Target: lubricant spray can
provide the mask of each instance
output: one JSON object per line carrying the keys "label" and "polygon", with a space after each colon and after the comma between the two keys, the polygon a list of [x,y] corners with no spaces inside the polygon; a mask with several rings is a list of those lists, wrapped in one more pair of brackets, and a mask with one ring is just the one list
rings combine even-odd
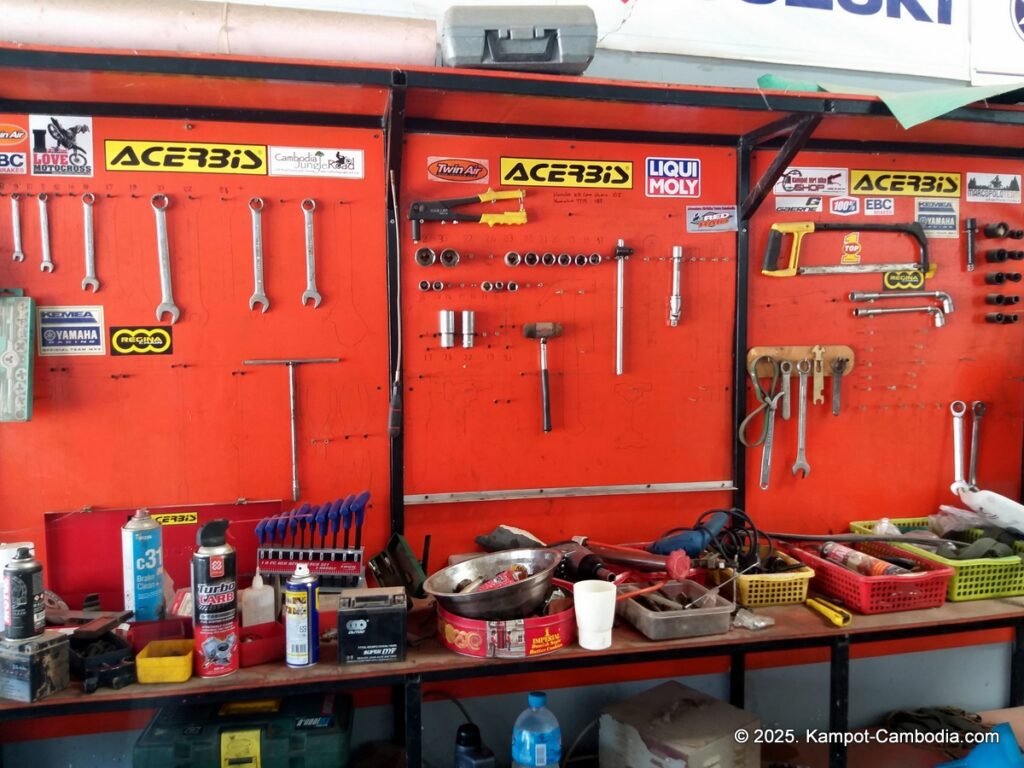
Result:
{"label": "lubricant spray can", "polygon": [[197,534],[198,548],[192,560],[193,623],[195,670],[199,677],[217,677],[234,673],[239,667],[239,625],[237,607],[236,555],[234,548],[226,543],[226,533],[229,523],[225,518],[206,523]]}
{"label": "lubricant spray can", "polygon": [[126,611],[133,611],[135,621],[153,621],[163,619],[165,607],[163,588],[162,525],[151,517],[146,509],[139,509],[121,529],[124,594],[124,607]]}
{"label": "lubricant spray can", "polygon": [[310,574],[308,565],[299,563],[293,575],[285,582],[284,603],[286,642],[286,664],[290,667],[307,667],[317,664],[319,653],[319,580],[317,576]]}
{"label": "lubricant spray can", "polygon": [[874,557],[870,555],[844,546],[834,542],[827,542],[821,546],[821,553],[824,558],[843,566],[850,570],[869,576],[898,575],[910,573],[907,569]]}
{"label": "lubricant spray can", "polygon": [[4,612],[4,638],[11,641],[29,639],[42,634],[45,629],[45,613],[42,565],[33,558],[31,550],[27,547],[21,547],[3,570]]}

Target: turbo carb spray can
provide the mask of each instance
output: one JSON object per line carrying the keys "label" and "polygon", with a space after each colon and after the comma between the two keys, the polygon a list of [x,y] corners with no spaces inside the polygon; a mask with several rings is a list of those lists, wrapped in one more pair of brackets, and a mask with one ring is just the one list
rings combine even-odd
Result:
{"label": "turbo carb spray can", "polygon": [[121,529],[124,599],[125,611],[133,611],[135,621],[156,621],[164,618],[165,605],[163,589],[162,526],[158,521],[151,517],[146,509],[138,509]]}
{"label": "turbo carb spray can", "polygon": [[20,547],[15,555],[3,569],[4,613],[3,622],[4,638],[11,641],[29,639],[43,634],[45,627],[45,612],[42,565],[33,558],[31,550],[27,547]]}
{"label": "turbo carb spray can", "polygon": [[293,575],[285,582],[284,603],[286,641],[286,664],[290,667],[306,667],[315,665],[318,661],[319,653],[319,580],[317,576],[310,574],[308,565],[299,563]]}
{"label": "turbo carb spray can", "polygon": [[195,671],[199,677],[216,677],[228,675],[238,670],[239,666],[236,561],[235,549],[226,542],[226,533],[229,523],[225,518],[206,523],[197,534],[198,548],[192,559],[192,586]]}

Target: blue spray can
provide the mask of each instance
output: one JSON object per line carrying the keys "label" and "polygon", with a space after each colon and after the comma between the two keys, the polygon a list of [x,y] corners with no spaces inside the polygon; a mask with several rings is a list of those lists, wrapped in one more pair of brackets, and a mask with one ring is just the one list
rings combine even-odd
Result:
{"label": "blue spray can", "polygon": [[164,618],[165,604],[163,588],[162,531],[160,523],[151,517],[146,509],[139,509],[121,529],[125,610],[133,611],[135,621],[152,621]]}

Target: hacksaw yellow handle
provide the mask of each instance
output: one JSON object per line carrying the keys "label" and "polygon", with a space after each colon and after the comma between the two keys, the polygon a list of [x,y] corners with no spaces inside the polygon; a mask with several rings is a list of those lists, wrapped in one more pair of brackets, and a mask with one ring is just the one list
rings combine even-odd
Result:
{"label": "hacksaw yellow handle", "polygon": [[[774,277],[789,277],[796,276],[802,239],[806,234],[815,232],[815,222],[786,222],[773,224],[770,231],[761,271],[763,275]],[[788,264],[785,268],[778,269],[778,259],[781,251],[783,236],[790,233],[793,238]]]}

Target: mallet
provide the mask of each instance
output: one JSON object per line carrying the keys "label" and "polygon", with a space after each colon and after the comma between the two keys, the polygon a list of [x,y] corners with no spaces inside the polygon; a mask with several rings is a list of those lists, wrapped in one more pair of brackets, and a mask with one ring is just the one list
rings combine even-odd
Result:
{"label": "mallet", "polygon": [[543,431],[546,433],[551,431],[551,424],[547,350],[547,343],[548,339],[560,336],[563,331],[563,327],[560,323],[550,322],[540,322],[523,325],[523,337],[530,339],[538,339],[540,343],[540,367],[543,420]]}

